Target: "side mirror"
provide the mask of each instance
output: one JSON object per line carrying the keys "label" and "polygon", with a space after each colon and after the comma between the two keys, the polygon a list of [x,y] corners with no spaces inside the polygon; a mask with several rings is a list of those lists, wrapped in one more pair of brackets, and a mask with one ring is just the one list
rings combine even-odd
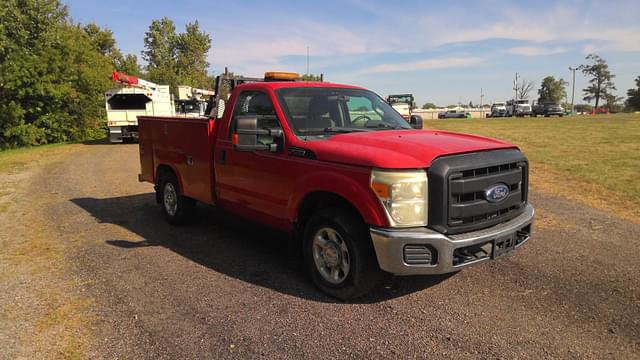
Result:
{"label": "side mirror", "polygon": [[233,140],[234,148],[239,151],[261,151],[268,150],[272,152],[278,151],[278,145],[277,140],[283,137],[283,131],[280,129],[268,129],[260,128],[259,125],[260,116],[249,115],[247,116],[238,116],[234,118],[235,126],[235,130],[233,136]]}
{"label": "side mirror", "polygon": [[410,119],[410,123],[413,128],[422,130],[423,128],[423,120],[421,116],[416,115],[412,115]]}

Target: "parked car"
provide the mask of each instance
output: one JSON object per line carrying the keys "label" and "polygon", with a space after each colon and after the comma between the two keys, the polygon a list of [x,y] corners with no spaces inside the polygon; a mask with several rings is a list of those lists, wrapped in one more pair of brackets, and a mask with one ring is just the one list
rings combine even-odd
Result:
{"label": "parked car", "polygon": [[505,103],[503,102],[497,102],[493,104],[492,104],[490,113],[486,115],[488,116],[486,117],[503,117],[507,116],[507,112]]}
{"label": "parked car", "polygon": [[547,117],[553,116],[557,116],[561,117],[565,115],[565,110],[561,105],[554,103],[539,103],[532,106],[532,116],[537,116],[539,115]]}
{"label": "parked car", "polygon": [[509,100],[506,105],[507,116],[514,116],[518,117],[531,116],[532,114],[532,109],[530,103],[529,105],[529,100],[523,99],[519,99],[517,100]]}
{"label": "parked car", "polygon": [[438,118],[440,119],[459,118],[470,118],[471,114],[467,112],[455,110],[452,109],[445,112],[442,112],[438,114]]}

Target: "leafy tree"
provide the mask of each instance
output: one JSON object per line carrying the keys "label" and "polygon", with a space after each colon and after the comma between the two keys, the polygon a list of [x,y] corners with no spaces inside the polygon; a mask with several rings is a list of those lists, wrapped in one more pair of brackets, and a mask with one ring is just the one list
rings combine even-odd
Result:
{"label": "leafy tree", "polygon": [[468,108],[474,108],[474,105],[472,101],[470,101],[468,105]]}
{"label": "leafy tree", "polygon": [[122,58],[122,55],[120,51],[116,46],[116,41],[111,30],[107,29],[103,29],[94,23],[89,23],[82,28],[87,35],[94,49],[101,54],[110,58],[114,66],[115,67]]}
{"label": "leafy tree", "polygon": [[138,62],[136,55],[132,54],[127,54],[119,61],[116,67],[117,71],[123,72],[129,75],[138,76],[138,77],[142,76],[142,71]]}
{"label": "leafy tree", "polygon": [[153,20],[144,38],[144,45],[145,49],[142,53],[143,60],[147,62],[147,76],[149,80],[162,84],[168,84],[175,92],[178,85],[186,84],[191,86],[203,88],[211,87],[212,80],[207,73],[208,68],[207,55],[211,47],[211,39],[209,35],[201,31],[198,22],[186,24],[185,33],[177,34],[173,21],[167,17],[157,20]]}
{"label": "leafy tree", "polygon": [[167,17],[157,20],[153,20],[149,27],[149,30],[145,33],[144,42],[144,46],[145,50],[142,51],[142,59],[147,62],[146,70],[149,80],[165,84],[171,83],[174,79],[175,75],[175,53],[176,35],[174,22]]}
{"label": "leafy tree", "polygon": [[539,98],[538,99],[538,103],[550,103],[550,102],[558,104],[566,95],[565,87],[568,83],[562,79],[556,79],[552,76],[548,76],[544,78],[538,91]]}
{"label": "leafy tree", "polygon": [[[81,27],[73,24],[68,16],[67,8],[58,0],[6,0],[0,8],[0,101],[0,148],[91,138],[103,135],[104,115],[103,95],[109,84],[108,76],[112,68],[111,59],[99,50],[96,40]],[[104,49],[113,49],[107,40]]]}
{"label": "leafy tree", "polygon": [[207,61],[207,55],[211,47],[211,37],[200,29],[198,21],[186,25],[185,32],[180,34],[176,37],[175,51],[176,61],[176,75],[179,82],[200,88],[211,87],[211,79],[207,73],[209,65]]}
{"label": "leafy tree", "polygon": [[303,74],[301,78],[302,81],[309,81],[311,82],[322,81],[322,75],[308,74]]}
{"label": "leafy tree", "polygon": [[595,99],[595,108],[599,107],[600,99],[606,99],[606,96],[613,90],[617,90],[612,79],[616,77],[610,71],[608,65],[605,60],[594,54],[588,54],[585,59],[592,62],[591,64],[585,65],[581,65],[580,68],[582,70],[583,74],[591,78],[589,81],[589,86],[583,90],[584,96],[584,100],[589,102]]}
{"label": "leafy tree", "polygon": [[426,103],[422,106],[422,109],[434,109],[438,107],[433,103],[428,102]]}
{"label": "leafy tree", "polygon": [[94,23],[91,23],[86,25],[82,28],[89,38],[95,50],[110,59],[114,69],[135,76],[140,76],[141,72],[136,56],[132,54],[123,55],[116,45],[116,41],[111,30],[106,28],[101,28]]}
{"label": "leafy tree", "polygon": [[623,105],[620,103],[623,99],[623,97],[619,97],[612,94],[606,94],[605,98],[606,102],[606,103],[605,107],[612,113],[622,112],[624,109]]}
{"label": "leafy tree", "polygon": [[636,83],[636,87],[634,90],[633,88],[628,90],[627,93],[628,99],[627,97],[626,103],[627,107],[632,110],[639,111],[640,111],[640,76],[638,76],[635,81]]}

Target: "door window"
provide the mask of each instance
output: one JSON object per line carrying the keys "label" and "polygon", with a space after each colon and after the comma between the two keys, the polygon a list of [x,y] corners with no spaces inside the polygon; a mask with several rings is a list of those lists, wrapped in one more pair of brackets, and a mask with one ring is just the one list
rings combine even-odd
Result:
{"label": "door window", "polygon": [[[281,125],[277,117],[272,101],[266,93],[259,91],[244,91],[239,96],[234,108],[233,119],[235,120],[236,116],[255,115],[258,119],[258,128],[269,129],[281,129]],[[273,138],[269,136],[259,136],[258,141],[267,145],[273,142]],[[235,121],[232,120],[232,125],[229,136],[235,132]]]}

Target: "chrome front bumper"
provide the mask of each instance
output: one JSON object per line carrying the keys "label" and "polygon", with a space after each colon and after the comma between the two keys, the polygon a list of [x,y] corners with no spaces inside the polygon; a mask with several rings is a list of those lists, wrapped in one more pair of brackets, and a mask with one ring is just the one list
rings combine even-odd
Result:
{"label": "chrome front bumper", "polygon": [[[493,259],[518,248],[530,239],[530,233],[535,211],[528,203],[523,213],[507,222],[499,224],[489,228],[463,234],[445,235],[427,228],[396,229],[378,228],[372,227],[370,231],[379,265],[382,270],[398,275],[442,274],[452,272]],[[416,251],[421,254],[422,263],[414,262]],[[419,251],[424,247],[432,256],[425,256]]]}

